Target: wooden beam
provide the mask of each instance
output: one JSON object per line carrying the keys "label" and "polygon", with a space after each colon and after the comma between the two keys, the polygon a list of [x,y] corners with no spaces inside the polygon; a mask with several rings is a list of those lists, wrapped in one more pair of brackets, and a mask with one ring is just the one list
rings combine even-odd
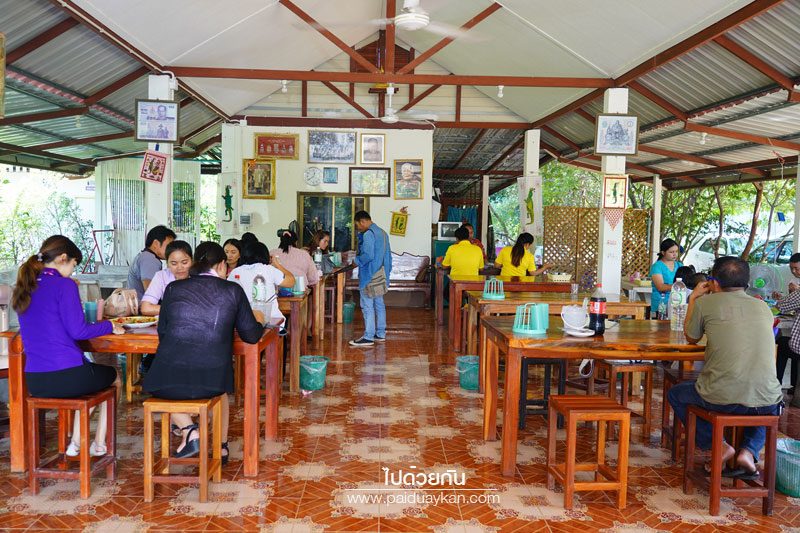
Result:
{"label": "wooden beam", "polygon": [[680,109],[675,105],[643,85],[637,81],[631,81],[627,85],[649,100],[667,111],[677,118],[685,122],[688,120],[688,114]]}
{"label": "wooden beam", "polygon": [[[279,3],[291,11],[302,20],[318,31],[318,32],[348,55],[361,66],[369,72],[375,73],[379,72],[378,68],[336,36],[290,0],[279,0]],[[291,79],[289,78],[280,78],[283,79]]]}
{"label": "wooden beam", "polygon": [[573,141],[552,128],[548,126],[542,126],[541,129],[546,132],[555,137],[572,148],[579,152],[580,152],[581,148],[578,144]]}
{"label": "wooden beam", "polygon": [[6,65],[10,65],[21,58],[51,41],[60,35],[79,24],[79,22],[72,18],[67,18],[33,37],[24,43],[20,45],[6,54]]}
{"label": "wooden beam", "polygon": [[32,147],[24,147],[0,142],[0,149],[6,150],[18,153],[23,153],[60,161],[93,167],[96,165],[90,160],[80,159],[55,153],[49,152]]}
{"label": "wooden beam", "polygon": [[620,86],[626,85],[631,81],[635,80],[680,56],[689,52],[757,16],[782,2],[784,0],[755,0],[737,11],[649,59],[618,77],[615,81]]}
{"label": "wooden beam", "polygon": [[0,119],[0,126],[7,125],[28,123],[72,116],[83,115],[87,113],[89,108],[85,106],[81,106],[57,110],[21,115],[10,116]]}
{"label": "wooden beam", "polygon": [[120,78],[115,81],[83,99],[84,104],[88,106],[93,105],[111,94],[117,91],[150,72],[150,69],[146,67],[142,67]]}
{"label": "wooden beam", "polygon": [[[255,126],[295,127],[330,128],[351,128],[374,129],[409,129],[434,130],[434,125],[417,121],[406,122],[401,119],[398,123],[392,124],[387,124],[377,120],[371,119],[351,119],[284,117],[265,117],[247,116],[248,125]],[[240,115],[232,118],[239,119],[245,118]]]}
{"label": "wooden beam", "polygon": [[592,115],[584,110],[579,108],[580,109],[575,109],[575,113],[585,119],[592,124],[596,124],[596,116]]}
{"label": "wooden beam", "polygon": [[71,146],[78,146],[114,140],[130,138],[133,141],[133,131],[124,131],[122,132],[109,134],[77,139],[72,139],[37,145],[27,148],[33,148],[39,150],[47,150]]}
{"label": "wooden beam", "polygon": [[456,162],[454,163],[453,168],[457,168],[462,161],[469,155],[477,144],[483,137],[486,133],[487,129],[481,129],[462,154]]}
{"label": "wooden beam", "polygon": [[794,92],[794,84],[793,80],[748,50],[725,35],[721,35],[713,40],[729,52],[774,81],[779,85],[790,92]]}
{"label": "wooden beam", "polygon": [[209,128],[219,123],[221,120],[220,118],[216,118],[199,127],[187,134],[183,136],[179,140],[179,144],[184,144],[188,140]]}
{"label": "wooden beam", "polygon": [[[408,88],[409,92],[409,99],[413,99],[414,97],[415,92],[415,88],[413,83],[411,83]],[[409,58],[412,62],[414,60],[416,53],[415,49],[412,47],[410,48],[409,49]],[[413,70],[411,72],[413,75]]]}
{"label": "wooden beam", "polygon": [[689,176],[696,177],[718,174],[727,172],[752,168],[769,167],[777,167],[781,165],[797,165],[798,161],[798,156],[794,155],[778,159],[779,158],[755,161],[745,163],[724,165],[717,167],[676,172],[661,175],[662,180],[678,179]]}
{"label": "wooden beam", "polygon": [[506,122],[490,122],[468,121],[436,121],[436,126],[442,128],[457,128],[474,129],[478,128],[483,129],[515,129],[524,130],[531,129],[531,125],[528,123]]}
{"label": "wooden beam", "polygon": [[515,142],[498,158],[483,172],[486,174],[490,173],[503,163],[509,156],[523,145],[524,141],[524,134]]}
{"label": "wooden beam", "polygon": [[456,91],[455,114],[455,121],[461,121],[461,115],[462,93],[462,86],[458,85],[460,86],[456,86]]}
{"label": "wooden beam", "polygon": [[178,159],[189,159],[197,157],[201,155],[206,151],[212,147],[222,142],[221,134],[212,137],[200,144],[191,152],[180,154],[175,157]]}
{"label": "wooden beam", "polygon": [[519,87],[556,87],[579,88],[612,88],[613,80],[602,78],[533,77],[525,76],[495,76],[436,74],[398,74],[378,73],[307,71],[203,67],[171,66],[165,68],[180,77],[217,78],[224,79],[295,80],[364,83],[373,84],[380,83],[442,85],[461,85],[492,86],[501,85]]}
{"label": "wooden beam", "polygon": [[393,20],[396,15],[396,0],[386,0],[386,19],[390,21],[385,25],[385,62],[384,71],[392,74],[395,70],[395,26]]}
{"label": "wooden beam", "polygon": [[405,106],[404,106],[398,111],[406,111],[410,109],[419,102],[425,98],[436,90],[442,86],[440,85],[433,85],[408,102]]}
{"label": "wooden beam", "polygon": [[530,127],[539,128],[543,125],[548,123],[568,113],[579,109],[584,105],[598,98],[604,94],[604,89],[597,89],[570,103],[558,110],[532,123]]}
{"label": "wooden beam", "polygon": [[[663,172],[654,168],[634,163],[626,160],[626,167],[631,169],[640,170],[640,171],[652,174],[660,174]],[[588,155],[579,156],[584,158],[598,161],[602,161],[602,157],[598,155],[590,154]]]}
{"label": "wooden beam", "polygon": [[[414,59],[398,71],[398,74],[403,74],[411,71],[422,63],[427,60],[446,46],[455,40],[455,37],[445,37],[437,43]],[[467,31],[501,8],[503,7],[494,1],[492,4],[460,27],[460,30]]]}
{"label": "wooden beam", "polygon": [[360,105],[352,98],[348,95],[329,82],[323,82],[323,84],[358,111],[368,118],[376,118]]}
{"label": "wooden beam", "polygon": [[190,104],[194,101],[193,97],[191,96],[187,96],[186,98],[182,99],[179,103],[179,108],[181,109]]}
{"label": "wooden beam", "polygon": [[708,134],[723,137],[755,143],[773,147],[777,147],[795,151],[800,151],[800,143],[791,142],[765,136],[757,135],[714,127],[710,127],[690,122],[686,122],[685,127],[686,131],[694,131]]}
{"label": "wooden beam", "polygon": [[[678,160],[691,162],[711,166],[723,166],[728,163],[701,156],[652,147],[645,144],[639,144],[639,151],[649,153],[651,153]],[[754,169],[748,169],[752,174],[765,176],[767,174],[763,170],[752,168]]]}
{"label": "wooden beam", "polygon": [[454,176],[469,176],[492,175],[520,175],[520,171],[508,170],[497,170],[489,171],[481,169],[463,169],[459,168],[445,169],[438,168],[433,170],[435,175]]}
{"label": "wooden beam", "polygon": [[[304,80],[301,83],[301,117],[308,117],[308,82]],[[351,97],[353,96],[351,90]]]}

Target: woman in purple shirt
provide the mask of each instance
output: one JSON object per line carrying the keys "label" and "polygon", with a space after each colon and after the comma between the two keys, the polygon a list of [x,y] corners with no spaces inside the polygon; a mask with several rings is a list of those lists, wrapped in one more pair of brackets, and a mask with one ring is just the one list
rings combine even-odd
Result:
{"label": "woman in purple shirt", "polygon": [[[118,382],[115,368],[90,362],[84,358],[83,353],[76,341],[113,333],[120,334],[124,332],[122,327],[107,321],[90,324],[86,323],[77,285],[70,277],[76,267],[82,260],[82,253],[69,238],[59,235],[54,235],[45,240],[38,253],[33,255],[20,267],[12,299],[12,305],[19,317],[20,329],[26,356],[25,377],[31,397],[72,398],[95,393]],[[95,438],[90,449],[91,456],[105,456],[106,406],[103,402]],[[79,417],[75,416],[73,435],[66,455],[77,456],[79,452],[80,432]]]}

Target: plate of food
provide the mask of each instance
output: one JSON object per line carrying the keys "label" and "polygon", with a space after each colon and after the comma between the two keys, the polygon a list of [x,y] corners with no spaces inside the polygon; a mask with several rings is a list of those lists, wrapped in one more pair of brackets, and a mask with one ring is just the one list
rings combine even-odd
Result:
{"label": "plate of food", "polygon": [[129,329],[138,329],[150,327],[156,325],[158,322],[158,317],[146,316],[133,316],[131,317],[121,317],[112,319],[113,322]]}

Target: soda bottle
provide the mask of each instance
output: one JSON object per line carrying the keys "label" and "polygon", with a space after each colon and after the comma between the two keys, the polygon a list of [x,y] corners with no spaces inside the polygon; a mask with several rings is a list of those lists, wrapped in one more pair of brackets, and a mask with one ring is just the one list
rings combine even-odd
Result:
{"label": "soda bottle", "polygon": [[590,299],[589,314],[590,319],[588,328],[594,331],[596,335],[601,335],[605,332],[606,306],[607,299],[602,289],[602,284],[598,283]]}
{"label": "soda bottle", "polygon": [[669,300],[671,309],[670,320],[670,328],[674,331],[683,331],[686,312],[688,306],[687,297],[688,290],[686,286],[682,281],[682,278],[677,278],[672,286]]}

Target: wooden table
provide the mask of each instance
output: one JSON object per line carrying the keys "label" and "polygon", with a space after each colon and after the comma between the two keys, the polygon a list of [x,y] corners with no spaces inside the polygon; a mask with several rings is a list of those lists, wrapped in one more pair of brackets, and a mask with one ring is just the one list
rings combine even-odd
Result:
{"label": "wooden table", "polygon": [[617,327],[607,330],[603,336],[584,338],[566,336],[561,330],[563,323],[559,317],[551,319],[548,332],[540,337],[520,336],[512,333],[513,317],[503,316],[499,317],[482,317],[480,321],[481,348],[480,353],[481,369],[484,385],[484,440],[495,440],[497,432],[496,413],[498,402],[498,370],[500,354],[506,355],[503,417],[501,471],[504,476],[514,476],[516,463],[521,366],[523,358],[528,357],[562,359],[605,358],[624,359],[648,359],[692,361],[703,359],[704,346],[689,344],[681,332],[671,331],[668,321],[636,320],[622,320]]}
{"label": "wooden table", "polygon": [[[461,351],[462,324],[461,315],[461,304],[464,292],[472,290],[483,290],[486,276],[449,276],[450,282],[449,313],[448,331],[455,351]],[[570,283],[556,282],[536,282],[536,277],[529,276],[521,277],[515,277],[497,276],[496,278],[503,281],[504,292],[523,292],[527,291],[538,292],[555,292],[570,293]]]}
{"label": "wooden table", "polygon": [[638,295],[641,295],[643,301],[645,301],[649,306],[651,302],[652,288],[651,284],[644,286],[623,278],[621,281],[621,289],[626,291],[630,300],[634,301],[638,300]]}
{"label": "wooden table", "polygon": [[[243,439],[245,476],[252,477],[258,475],[260,352],[266,351],[266,419],[265,438],[271,441],[277,437],[279,396],[282,377],[278,373],[282,360],[282,354],[278,348],[280,339],[275,328],[266,329],[258,344],[247,344],[235,334],[233,344],[233,354],[243,356],[245,370]],[[26,471],[25,437],[28,423],[25,403],[28,393],[24,375],[25,358],[21,338],[16,331],[0,332],[0,337],[9,338],[9,404],[10,446],[10,466],[13,473]],[[107,335],[79,342],[83,350],[98,353],[156,353],[160,341],[155,327],[126,332],[122,335]]]}
{"label": "wooden table", "polygon": [[297,392],[300,390],[299,381],[299,359],[301,352],[307,350],[307,341],[309,320],[308,319],[309,313],[308,309],[309,303],[310,290],[306,290],[302,295],[278,298],[279,308],[284,315],[289,315],[290,357],[290,376],[289,380],[290,388],[290,392]]}
{"label": "wooden table", "polygon": [[[554,292],[509,292],[504,300],[495,300],[483,299],[483,291],[466,291],[469,309],[467,329],[467,347],[468,353],[477,353],[477,333],[478,317],[488,315],[515,314],[518,306],[527,303],[548,303],[550,315],[560,315],[562,308],[569,305],[582,305],[583,300],[590,297],[590,293],[582,293],[575,296],[570,294]],[[607,295],[607,315],[611,317],[624,316],[632,316],[636,319],[644,319],[646,311],[649,307],[648,303],[630,301],[617,295]]]}
{"label": "wooden table", "polygon": [[309,312],[309,319],[312,326],[312,336],[316,342],[324,340],[325,289],[326,285],[329,281],[331,274],[322,274],[319,279],[318,283],[310,287],[311,291],[311,305],[308,306]]}
{"label": "wooden table", "polygon": [[336,296],[335,319],[336,323],[343,323],[343,305],[344,301],[345,287],[347,280],[347,275],[355,269],[357,265],[353,264],[338,267],[330,274],[334,277],[336,286]]}

